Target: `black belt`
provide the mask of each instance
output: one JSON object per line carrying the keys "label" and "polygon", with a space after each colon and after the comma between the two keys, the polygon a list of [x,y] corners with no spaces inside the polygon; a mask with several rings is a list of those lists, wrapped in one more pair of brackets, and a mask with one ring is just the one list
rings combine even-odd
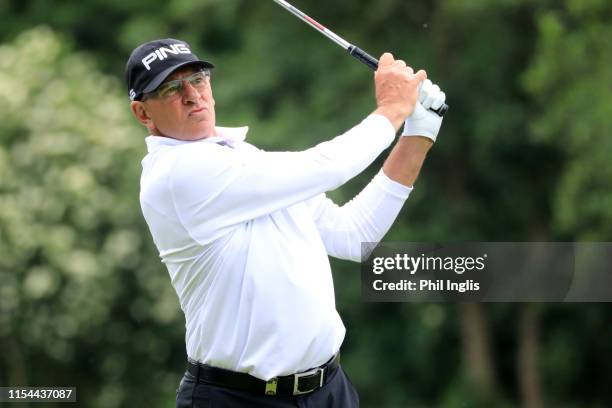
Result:
{"label": "black belt", "polygon": [[188,362],[187,370],[198,382],[246,391],[258,394],[285,396],[299,395],[309,393],[323,386],[328,380],[328,374],[332,370],[339,366],[340,355],[338,353],[322,366],[296,374],[276,377],[266,381],[260,379],[245,373],[236,372],[206,365],[190,360]]}

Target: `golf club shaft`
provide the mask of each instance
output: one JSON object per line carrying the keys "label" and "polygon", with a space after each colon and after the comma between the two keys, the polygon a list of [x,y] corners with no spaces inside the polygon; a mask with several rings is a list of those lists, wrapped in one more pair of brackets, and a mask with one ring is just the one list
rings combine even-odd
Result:
{"label": "golf club shaft", "polygon": [[[358,47],[348,42],[307,15],[284,0],[272,0],[276,3],[327,37],[347,51],[351,55],[369,67],[373,70],[377,70],[378,68],[379,61]],[[445,115],[448,110],[448,105],[444,104],[437,109],[429,109],[442,117]]]}

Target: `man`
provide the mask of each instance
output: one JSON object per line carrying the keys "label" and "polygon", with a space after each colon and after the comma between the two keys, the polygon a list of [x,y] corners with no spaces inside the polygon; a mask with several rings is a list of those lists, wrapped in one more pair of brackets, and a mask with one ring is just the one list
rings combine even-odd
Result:
{"label": "man", "polygon": [[[142,163],[140,204],[161,258],[166,265],[186,319],[186,345],[189,365],[177,392],[177,407],[358,407],[358,394],[340,367],[338,353],[346,331],[336,310],[328,255],[360,261],[360,242],[378,242],[390,227],[409,194],[426,155],[439,130],[442,120],[423,106],[437,108],[444,102],[445,94],[427,80],[425,71],[416,72],[389,54],[383,54],[375,79],[377,109],[361,123],[342,135],[302,152],[264,152],[245,142],[246,128],[217,128],[210,74],[213,65],[196,57],[185,42],[169,39],[148,42],[136,48],[127,62],[126,74],[133,116],[152,134],[146,138],[148,153]],[[324,192],[337,188],[366,168],[392,141],[403,123],[405,137],[400,137],[381,170],[356,198],[340,208],[327,199]]]}

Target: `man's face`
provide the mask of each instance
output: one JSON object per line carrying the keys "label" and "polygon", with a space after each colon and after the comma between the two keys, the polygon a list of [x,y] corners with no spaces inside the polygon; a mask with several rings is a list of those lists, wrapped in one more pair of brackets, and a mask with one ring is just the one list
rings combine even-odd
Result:
{"label": "man's face", "polygon": [[181,91],[168,96],[159,95],[147,96],[141,101],[133,101],[131,106],[133,114],[142,124],[146,126],[153,135],[163,136],[181,140],[197,140],[215,135],[215,103],[212,93],[210,77],[206,76],[198,85],[192,85],[185,79],[200,71],[194,67],[186,67],[176,71],[170,75],[158,89],[160,89],[170,81],[183,79]]}

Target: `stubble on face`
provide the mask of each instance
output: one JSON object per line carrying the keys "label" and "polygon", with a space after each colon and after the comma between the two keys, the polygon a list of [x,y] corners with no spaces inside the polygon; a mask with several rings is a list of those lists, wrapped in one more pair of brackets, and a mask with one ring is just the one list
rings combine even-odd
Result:
{"label": "stubble on face", "polygon": [[[152,134],[182,140],[198,140],[215,135],[215,103],[212,93],[211,83],[204,89],[198,90],[188,85],[182,94],[170,100],[156,98],[148,99],[143,103],[151,120],[149,130]],[[167,78],[166,82],[186,77],[196,72],[196,68],[188,67],[175,72]]]}

